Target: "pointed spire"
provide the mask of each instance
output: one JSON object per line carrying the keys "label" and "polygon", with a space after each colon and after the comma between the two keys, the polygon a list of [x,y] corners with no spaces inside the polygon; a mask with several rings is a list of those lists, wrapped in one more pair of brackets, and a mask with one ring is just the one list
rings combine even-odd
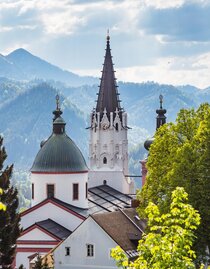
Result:
{"label": "pointed spire", "polygon": [[120,113],[121,111],[120,102],[119,100],[116,82],[116,78],[115,77],[112,59],[110,45],[110,40],[109,29],[107,32],[107,38],[106,51],[104,63],[103,67],[101,80],[98,97],[96,108],[96,112],[100,112],[100,118],[101,116],[102,118],[104,109],[106,108],[108,119],[110,116],[110,112],[115,112],[117,108]]}
{"label": "pointed spire", "polygon": [[53,121],[55,121],[59,116],[60,118],[60,114],[61,116],[63,112],[61,111],[60,106],[60,99],[58,93],[55,98],[56,98],[56,110],[53,111],[54,116]]}
{"label": "pointed spire", "polygon": [[110,40],[109,29],[107,31],[107,41],[109,41]]}
{"label": "pointed spire", "polygon": [[156,130],[161,126],[166,123],[166,118],[165,113],[167,112],[166,109],[163,109],[163,96],[161,95],[159,96],[160,104],[160,109],[157,109],[156,112],[158,115],[156,118]]}

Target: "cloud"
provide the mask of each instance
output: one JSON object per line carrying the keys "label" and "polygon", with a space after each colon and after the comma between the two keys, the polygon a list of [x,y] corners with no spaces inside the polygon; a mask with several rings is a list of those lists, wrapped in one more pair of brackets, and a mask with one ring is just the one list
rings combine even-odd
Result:
{"label": "cloud", "polygon": [[153,65],[143,66],[135,66],[127,68],[119,68],[116,73],[119,81],[120,80],[124,81],[137,82],[154,81],[162,84],[185,85],[190,84],[202,88],[208,87],[210,83],[209,79],[210,61],[210,51],[209,53],[205,53],[196,57],[187,57],[183,59],[183,57],[165,58],[159,58]]}
{"label": "cloud", "polygon": [[161,0],[60,0],[0,0],[0,27],[1,53],[8,52],[14,48],[24,47],[36,55],[63,68],[71,70],[78,70],[82,73],[92,74],[99,76],[103,60],[107,28],[110,29],[113,60],[118,68],[117,77],[121,80],[137,81],[154,80],[167,83],[190,83],[190,78],[195,85],[204,85],[207,80],[207,72],[210,68],[208,63],[210,50],[210,0],[175,0],[169,1]]}
{"label": "cloud", "polygon": [[209,1],[193,2],[188,1],[181,5],[175,8],[170,8],[172,7],[162,9],[155,7],[147,7],[139,20],[139,27],[144,29],[145,34],[156,35],[162,36],[162,42],[189,41],[194,41],[203,42],[210,41],[210,5]]}

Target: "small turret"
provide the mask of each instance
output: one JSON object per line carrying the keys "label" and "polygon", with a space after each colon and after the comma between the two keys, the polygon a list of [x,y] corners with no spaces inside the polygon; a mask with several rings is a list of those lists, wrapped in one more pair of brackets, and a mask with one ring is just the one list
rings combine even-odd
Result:
{"label": "small turret", "polygon": [[[157,115],[158,114],[156,118],[156,131],[161,126],[166,123],[166,118],[165,114],[167,111],[165,108],[164,110],[162,105],[163,103],[163,96],[161,95],[159,96],[160,104],[160,108],[156,110]],[[145,149],[148,151],[149,151],[149,149],[154,140],[154,137],[147,139],[144,144]]]}
{"label": "small turret", "polygon": [[163,96],[161,95],[159,96],[160,104],[160,109],[157,109],[156,112],[158,115],[156,118],[156,130],[161,126],[166,123],[166,118],[165,113],[167,112],[165,108],[164,110],[162,106],[163,102]]}
{"label": "small turret", "polygon": [[[160,108],[156,110],[157,115],[158,114],[156,118],[156,130],[162,126],[162,125],[166,123],[166,118],[165,113],[167,112],[165,108],[164,110],[162,105],[163,103],[163,96],[161,95],[159,96],[160,104]],[[141,161],[140,162],[142,166],[141,168],[142,178],[142,187],[143,187],[146,181],[147,170],[146,166],[147,160],[147,158]],[[149,151],[150,147],[154,141],[154,135],[153,137],[146,140],[144,144],[145,149],[148,151]]]}

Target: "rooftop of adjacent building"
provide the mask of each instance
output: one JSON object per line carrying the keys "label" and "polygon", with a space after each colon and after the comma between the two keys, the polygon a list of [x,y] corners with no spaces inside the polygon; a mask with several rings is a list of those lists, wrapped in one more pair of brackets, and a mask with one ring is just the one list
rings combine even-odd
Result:
{"label": "rooftop of adjacent building", "polygon": [[137,248],[138,242],[141,238],[146,226],[146,221],[140,219],[135,209],[133,208],[128,208],[124,209],[120,209],[114,212],[105,213],[90,215],[116,243],[131,257],[135,257],[134,252]]}

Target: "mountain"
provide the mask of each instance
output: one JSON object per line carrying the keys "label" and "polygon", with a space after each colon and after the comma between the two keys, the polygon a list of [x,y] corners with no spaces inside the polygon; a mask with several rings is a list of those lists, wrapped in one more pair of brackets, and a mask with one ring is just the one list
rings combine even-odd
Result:
{"label": "mountain", "polygon": [[[1,132],[4,137],[4,144],[8,154],[7,163],[14,163],[16,169],[23,169],[28,170],[31,166],[34,159],[39,149],[40,141],[49,137],[52,131],[52,120],[53,116],[52,112],[55,108],[55,96],[57,92],[55,89],[46,84],[41,84],[37,86],[18,94],[12,99],[0,108],[0,112]],[[62,108],[64,113],[63,116],[67,124],[67,132],[80,148],[82,148],[85,155],[87,155],[87,133],[85,129],[86,125],[86,120],[84,114],[73,104],[67,102]],[[64,103],[65,99],[62,95],[61,98],[61,102]]]}
{"label": "mountain", "polygon": [[93,77],[83,76],[85,77],[79,76],[73,73],[62,69],[43,60],[24,49],[21,48],[14,51],[6,56],[0,55],[0,77],[6,77],[11,79],[20,80],[28,80],[39,79],[59,81],[69,84],[73,86],[78,86],[86,84],[92,84],[96,83],[97,79]]}
{"label": "mountain", "polygon": [[[67,71],[65,71],[47,62],[23,49],[18,49],[6,56],[0,55],[0,120],[1,124],[0,131],[4,136],[10,162],[15,163],[17,167],[27,169],[29,168],[39,148],[39,144],[44,138],[48,137],[51,131],[51,112],[55,106],[55,96],[58,92],[62,97],[62,106],[64,110],[64,117],[67,122],[67,130],[72,137],[82,150],[86,158],[88,154],[88,132],[84,128],[89,126],[89,116],[90,112],[95,105],[98,89],[97,85],[101,80],[90,77],[82,77]],[[167,109],[167,121],[174,121],[178,111],[182,108],[198,107],[200,103],[210,101],[210,87],[202,90],[190,85],[179,86],[165,85],[152,82],[140,83],[132,83],[118,82],[122,108],[123,106],[128,114],[128,124],[131,128],[128,133],[132,167],[136,166],[133,172],[138,170],[139,160],[145,153],[142,147],[143,142],[154,134],[156,126],[156,111],[159,107],[159,96],[161,93],[164,97],[163,107]]]}

